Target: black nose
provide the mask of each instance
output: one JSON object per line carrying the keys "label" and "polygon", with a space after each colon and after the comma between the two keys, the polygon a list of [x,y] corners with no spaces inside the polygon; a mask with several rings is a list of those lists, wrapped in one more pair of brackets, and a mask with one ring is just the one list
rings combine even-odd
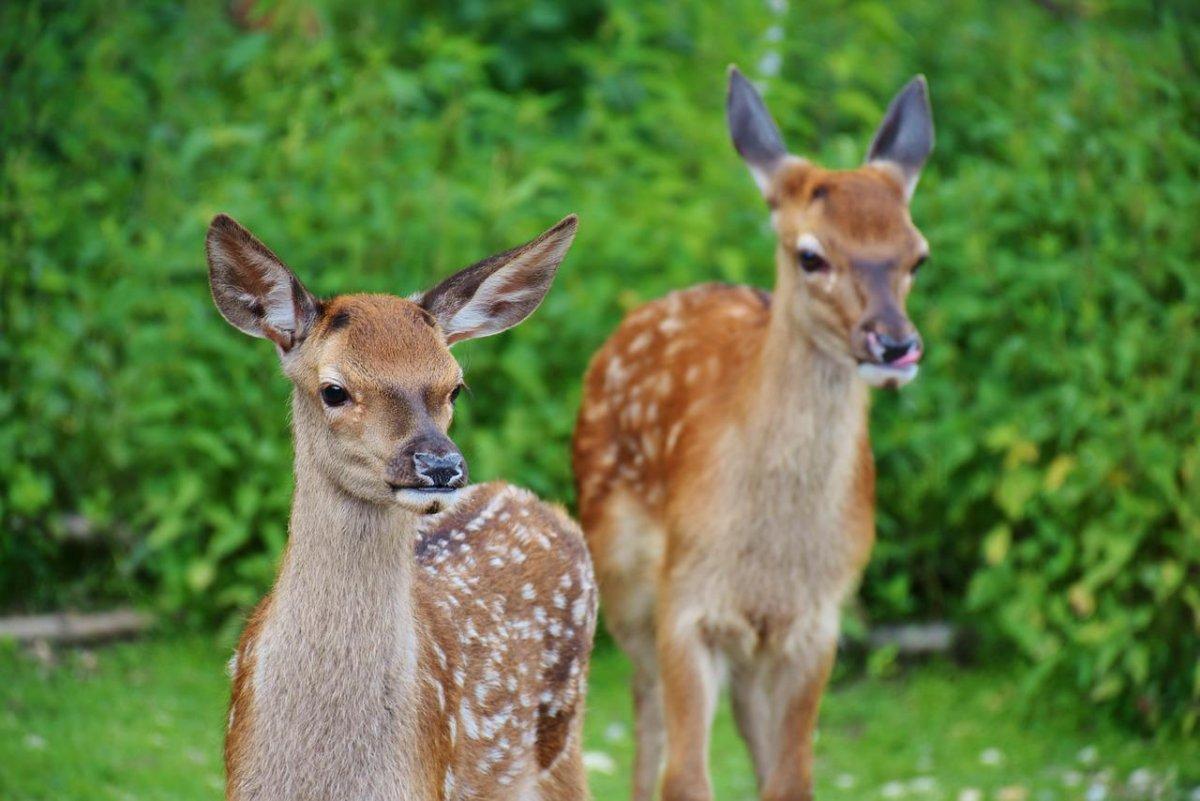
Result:
{"label": "black nose", "polygon": [[465,482],[464,459],[460,454],[452,452],[440,455],[427,452],[416,452],[413,457],[416,474],[431,486],[448,488],[461,487]]}
{"label": "black nose", "polygon": [[879,359],[885,364],[890,364],[897,361],[914,352],[919,353],[922,347],[920,337],[915,335],[897,339],[881,332],[877,336],[880,347]]}

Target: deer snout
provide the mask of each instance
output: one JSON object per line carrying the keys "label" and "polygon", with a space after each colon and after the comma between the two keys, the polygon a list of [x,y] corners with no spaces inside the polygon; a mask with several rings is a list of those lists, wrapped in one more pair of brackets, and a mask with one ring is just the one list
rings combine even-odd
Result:
{"label": "deer snout", "polygon": [[437,488],[459,488],[466,484],[466,464],[462,456],[456,451],[438,454],[420,450],[413,455],[415,473],[426,486]]}
{"label": "deer snout", "polygon": [[904,367],[915,364],[920,360],[923,350],[923,346],[920,336],[914,332],[906,333],[900,336],[894,336],[885,332],[868,331],[866,336],[869,353],[877,363],[893,367]]}
{"label": "deer snout", "polygon": [[468,468],[465,460],[453,442],[441,432],[434,432],[412,438],[389,462],[387,480],[393,490],[409,490],[421,492],[434,492],[454,490],[466,486],[468,482]]}
{"label": "deer snout", "polygon": [[858,373],[868,384],[878,387],[901,387],[917,376],[918,364],[923,354],[923,344],[919,335],[906,317],[896,314],[892,320],[878,320],[859,327],[854,339],[854,353],[859,363]]}

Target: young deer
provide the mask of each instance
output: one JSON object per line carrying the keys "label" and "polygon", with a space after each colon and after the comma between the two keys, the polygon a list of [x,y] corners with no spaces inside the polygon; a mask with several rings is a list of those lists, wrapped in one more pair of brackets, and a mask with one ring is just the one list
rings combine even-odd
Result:
{"label": "young deer", "polygon": [[908,203],[934,138],[925,82],[914,78],[893,101],[861,168],[832,172],[789,154],[758,93],[736,69],[729,75],[728,118],[732,138],[767,201],[777,239],[775,292],[712,283],[677,292],[633,310],[589,365],[573,449],[582,522],[597,569],[608,627],[633,662],[637,747],[633,797],[652,799],[666,747],[663,795],[667,801],[711,799],[707,765],[708,736],[719,684],[727,668],[738,727],[750,749],[763,799],[811,799],[812,740],[818,704],[835,656],[840,605],[859,577],[874,540],[874,471],[867,429],[868,385],[902,385],[915,376],[922,345],[903,308],[915,271],[927,255],[927,244],[910,220]]}
{"label": "young deer", "polygon": [[595,622],[595,593],[591,566],[580,531],[562,511],[504,483],[468,486],[466,463],[446,433],[463,377],[449,344],[498,332],[519,323],[540,304],[576,231],[573,215],[523,246],[479,262],[410,300],[388,295],[342,295],[326,301],[315,298],[274,254],[231,218],[221,215],[208,229],[207,250],[213,299],[227,321],[243,332],[272,340],[291,383],[295,458],[295,487],[288,544],[274,587],[251,616],[234,657],[232,698],[225,749],[228,799],[315,800],[583,799],[587,794],[579,744],[586,674]]}

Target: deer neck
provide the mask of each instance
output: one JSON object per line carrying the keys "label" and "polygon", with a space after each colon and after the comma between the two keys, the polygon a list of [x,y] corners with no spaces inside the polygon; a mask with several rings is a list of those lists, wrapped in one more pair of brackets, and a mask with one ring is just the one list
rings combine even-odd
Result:
{"label": "deer neck", "polygon": [[397,507],[383,507],[355,499],[335,484],[317,465],[300,409],[296,411],[296,481],[287,549],[255,650],[254,717],[260,751],[256,773],[264,787],[287,785],[297,798],[317,789],[329,797],[376,797],[363,788],[408,786],[412,771],[401,764],[408,753],[413,759],[421,747],[414,735],[417,723],[411,711],[418,707],[417,668],[419,633],[413,604],[417,517]]}
{"label": "deer neck", "polygon": [[417,534],[417,516],[397,506],[382,506],[357,499],[342,489],[317,465],[312,441],[304,436],[305,421],[296,413],[295,489],[289,527],[289,543],[273,596],[277,614],[285,614],[303,624],[304,638],[337,644],[353,663],[379,668],[381,661],[411,660],[414,653],[413,581],[415,568],[414,545]]}
{"label": "deer neck", "polygon": [[763,489],[778,504],[780,498],[790,499],[791,505],[805,507],[791,511],[815,514],[821,507],[840,508],[849,489],[862,437],[867,429],[868,389],[857,375],[854,361],[839,350],[840,344],[811,314],[795,283],[799,277],[788,253],[777,256],[777,278],[770,321],[755,362],[750,367],[753,378],[746,384],[751,397],[745,399],[748,451],[766,473]]}

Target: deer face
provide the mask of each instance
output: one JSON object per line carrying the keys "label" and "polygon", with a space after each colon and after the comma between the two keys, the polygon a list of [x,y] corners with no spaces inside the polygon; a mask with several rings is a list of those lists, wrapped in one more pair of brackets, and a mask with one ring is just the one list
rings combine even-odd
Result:
{"label": "deer face", "polygon": [[900,386],[914,379],[924,346],[904,308],[918,268],[928,256],[928,244],[911,221],[908,205],[921,169],[934,143],[926,84],[920,76],[909,83],[892,102],[861,167],[846,171],[828,171],[786,152],[779,132],[756,91],[738,71],[731,72],[728,114],[732,138],[768,203],[777,237],[780,268],[777,302],[787,303],[806,335],[830,356],[855,363],[862,378],[874,386]]}
{"label": "deer face", "polygon": [[207,239],[210,281],[215,302],[226,320],[244,332],[274,341],[286,374],[292,382],[296,445],[323,474],[351,496],[379,504],[397,503],[417,513],[433,513],[451,505],[468,479],[467,463],[447,433],[463,382],[462,371],[449,349],[453,343],[502,331],[522,321],[540,304],[575,233],[576,217],[569,217],[531,242],[468,267],[433,288],[408,299],[389,295],[343,295],[324,302],[315,298],[270,250],[230,218],[222,215],[213,220]]}

